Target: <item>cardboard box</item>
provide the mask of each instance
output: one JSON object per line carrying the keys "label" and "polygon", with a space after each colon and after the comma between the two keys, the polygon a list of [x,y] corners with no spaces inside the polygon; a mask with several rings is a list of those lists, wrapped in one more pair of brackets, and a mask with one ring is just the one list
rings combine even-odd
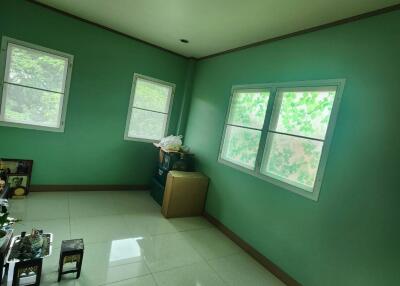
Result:
{"label": "cardboard box", "polygon": [[163,215],[168,218],[174,217],[197,216],[203,214],[209,179],[201,173],[197,172],[170,171],[168,174],[164,195],[162,210]]}

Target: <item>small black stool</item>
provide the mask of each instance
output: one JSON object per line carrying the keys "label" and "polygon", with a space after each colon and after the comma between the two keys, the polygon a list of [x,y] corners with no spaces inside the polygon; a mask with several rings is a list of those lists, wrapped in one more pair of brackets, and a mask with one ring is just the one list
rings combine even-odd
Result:
{"label": "small black stool", "polygon": [[[42,258],[35,259],[22,261],[15,263],[13,277],[12,286],[24,285],[32,285],[39,286],[40,284],[42,268]],[[33,277],[35,281],[31,281]]]}
{"label": "small black stool", "polygon": [[[76,279],[80,277],[81,270],[83,257],[84,247],[83,239],[74,239],[72,240],[63,240],[61,247],[59,264],[58,277],[58,282],[60,281],[63,274],[73,273],[77,273]],[[76,263],[75,268],[67,270],[68,271],[63,271],[63,267],[65,263]]]}

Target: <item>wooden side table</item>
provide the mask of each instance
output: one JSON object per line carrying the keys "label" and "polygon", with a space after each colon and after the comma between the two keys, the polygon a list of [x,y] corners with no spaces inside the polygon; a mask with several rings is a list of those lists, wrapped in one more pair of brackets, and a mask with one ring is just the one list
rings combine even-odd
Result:
{"label": "wooden side table", "polygon": [[42,269],[42,264],[43,258],[38,258],[29,260],[16,262],[14,266],[14,271],[13,275],[12,286],[27,285],[38,286],[40,285]]}
{"label": "wooden side table", "polygon": [[[80,276],[82,264],[83,259],[84,245],[83,239],[74,239],[70,240],[63,240],[60,253],[59,268],[58,273],[58,282],[60,281],[63,274],[74,273],[76,272],[77,274],[76,278],[78,279]],[[75,263],[75,268],[64,271],[64,263]]]}
{"label": "wooden side table", "polygon": [[15,257],[12,253],[14,247],[17,247],[18,242],[21,240],[21,235],[18,235],[12,238],[11,244],[8,253],[7,257],[8,269],[7,285],[17,286],[18,285],[40,285],[43,259],[51,255],[52,250],[52,246],[53,236],[51,233],[41,233],[42,237],[46,240],[46,245],[45,243],[40,254],[33,258],[27,259],[22,259],[19,257]]}

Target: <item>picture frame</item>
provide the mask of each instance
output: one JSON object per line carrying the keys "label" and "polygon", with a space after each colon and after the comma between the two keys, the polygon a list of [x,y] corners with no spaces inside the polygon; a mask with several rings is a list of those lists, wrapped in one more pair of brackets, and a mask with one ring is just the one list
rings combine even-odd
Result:
{"label": "picture frame", "polygon": [[21,187],[27,188],[29,182],[29,178],[28,175],[14,175],[12,174],[7,176],[7,182],[8,186],[12,189],[16,188]]}
{"label": "picture frame", "polygon": [[6,181],[6,188],[10,189],[7,192],[7,197],[23,197],[27,195],[29,191],[32,170],[33,164],[33,160],[19,159],[0,158],[0,172],[3,177],[3,180]]}
{"label": "picture frame", "polygon": [[30,175],[32,171],[33,164],[33,160],[20,159],[16,159],[0,158],[0,170],[4,170],[8,174],[26,174]]}

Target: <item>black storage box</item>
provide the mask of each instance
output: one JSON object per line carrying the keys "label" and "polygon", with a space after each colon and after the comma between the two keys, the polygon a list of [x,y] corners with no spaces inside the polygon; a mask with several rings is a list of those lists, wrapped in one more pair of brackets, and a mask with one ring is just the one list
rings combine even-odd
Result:
{"label": "black storage box", "polygon": [[157,180],[153,178],[151,182],[151,189],[150,194],[157,203],[161,206],[162,206],[164,193],[164,186],[160,184]]}
{"label": "black storage box", "polygon": [[162,154],[160,162],[159,167],[168,170],[190,171],[192,168],[192,157],[194,157],[190,154],[173,152],[166,152],[162,151],[161,150]]}
{"label": "black storage box", "polygon": [[167,177],[169,170],[162,167],[158,167],[155,173],[155,174],[154,178],[163,186],[165,186],[167,178]]}

